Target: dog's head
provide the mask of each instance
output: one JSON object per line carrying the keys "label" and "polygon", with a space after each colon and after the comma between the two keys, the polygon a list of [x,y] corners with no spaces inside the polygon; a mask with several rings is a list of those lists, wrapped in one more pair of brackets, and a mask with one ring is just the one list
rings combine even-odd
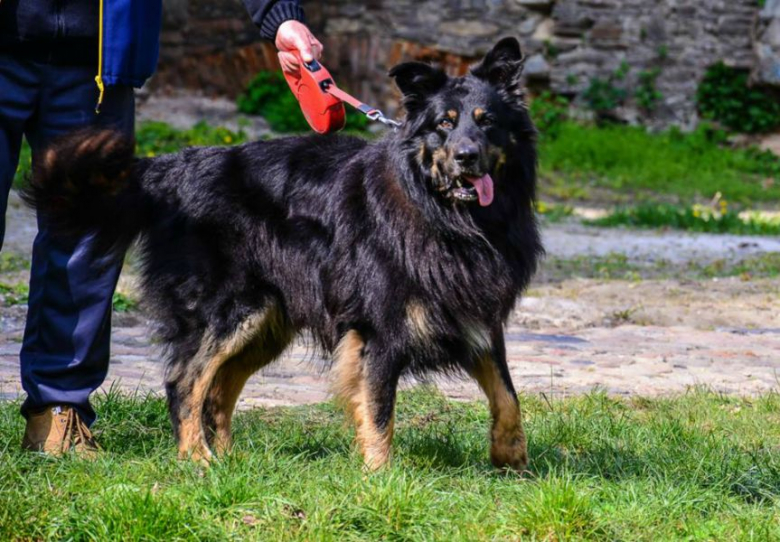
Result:
{"label": "dog's head", "polygon": [[448,76],[442,71],[424,63],[410,62],[398,65],[390,71],[403,95],[403,102],[408,114],[402,135],[412,156],[413,167],[418,167],[430,189],[449,202],[477,203],[484,207],[492,204],[496,190],[495,184],[502,182],[504,168],[510,155],[515,156],[514,149],[522,141],[530,143],[534,130],[525,107],[519,80],[522,72],[523,58],[519,44],[515,38],[504,38],[466,76],[454,78]]}

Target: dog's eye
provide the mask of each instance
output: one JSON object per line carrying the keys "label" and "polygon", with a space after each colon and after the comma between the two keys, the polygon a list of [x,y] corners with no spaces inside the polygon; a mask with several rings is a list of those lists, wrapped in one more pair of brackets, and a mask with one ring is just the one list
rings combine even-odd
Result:
{"label": "dog's eye", "polygon": [[438,124],[438,128],[445,130],[450,130],[454,128],[454,124],[452,120],[448,118],[444,118],[440,120]]}
{"label": "dog's eye", "polygon": [[492,126],[495,122],[495,118],[491,115],[485,114],[479,120],[479,125],[483,127],[488,127]]}

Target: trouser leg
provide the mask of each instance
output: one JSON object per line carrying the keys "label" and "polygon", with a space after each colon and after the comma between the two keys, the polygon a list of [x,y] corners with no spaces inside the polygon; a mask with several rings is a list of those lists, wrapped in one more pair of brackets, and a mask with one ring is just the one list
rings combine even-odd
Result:
{"label": "trouser leg", "polygon": [[[92,236],[75,239],[63,239],[50,230],[45,216],[38,216],[39,232],[34,242],[30,284],[30,295],[26,329],[21,354],[22,384],[28,396],[22,407],[23,415],[51,404],[68,404],[74,406],[87,424],[94,421],[95,413],[89,401],[90,394],[101,385],[108,371],[112,298],[122,265],[121,261],[106,262],[96,258],[90,251]],[[39,68],[42,92],[37,107],[35,121],[26,133],[32,148],[34,161],[52,139],[73,129],[96,124],[120,130],[131,137],[133,133],[134,111],[133,90],[128,87],[108,87],[100,115],[96,115],[94,109],[97,99],[93,70],[85,67],[63,67],[35,65]]]}

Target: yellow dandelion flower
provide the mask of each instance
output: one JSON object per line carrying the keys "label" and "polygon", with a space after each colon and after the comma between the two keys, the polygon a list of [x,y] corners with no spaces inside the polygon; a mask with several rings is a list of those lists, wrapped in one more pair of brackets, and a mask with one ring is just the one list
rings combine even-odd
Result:
{"label": "yellow dandelion flower", "polygon": [[232,137],[229,135],[225,135],[223,139],[226,144],[228,144],[232,142]]}
{"label": "yellow dandelion flower", "polygon": [[156,154],[152,151],[147,151],[146,156],[149,157],[154,157],[155,155]]}

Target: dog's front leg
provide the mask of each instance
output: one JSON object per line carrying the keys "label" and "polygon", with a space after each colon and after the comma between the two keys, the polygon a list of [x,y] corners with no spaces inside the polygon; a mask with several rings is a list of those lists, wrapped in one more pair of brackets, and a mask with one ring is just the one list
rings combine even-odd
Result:
{"label": "dog's front leg", "polygon": [[390,461],[394,422],[394,412],[396,391],[400,372],[398,365],[390,359],[376,357],[359,333],[351,329],[340,341],[335,353],[336,393],[352,417],[356,427],[357,442],[363,455],[366,467],[371,470],[378,469]]}
{"label": "dog's front leg", "polygon": [[474,376],[487,396],[492,419],[491,438],[491,460],[494,466],[501,468],[509,467],[519,472],[524,471],[528,463],[526,438],[523,428],[520,407],[507,365],[503,331],[500,330],[492,334],[492,351],[479,359],[474,371]]}

